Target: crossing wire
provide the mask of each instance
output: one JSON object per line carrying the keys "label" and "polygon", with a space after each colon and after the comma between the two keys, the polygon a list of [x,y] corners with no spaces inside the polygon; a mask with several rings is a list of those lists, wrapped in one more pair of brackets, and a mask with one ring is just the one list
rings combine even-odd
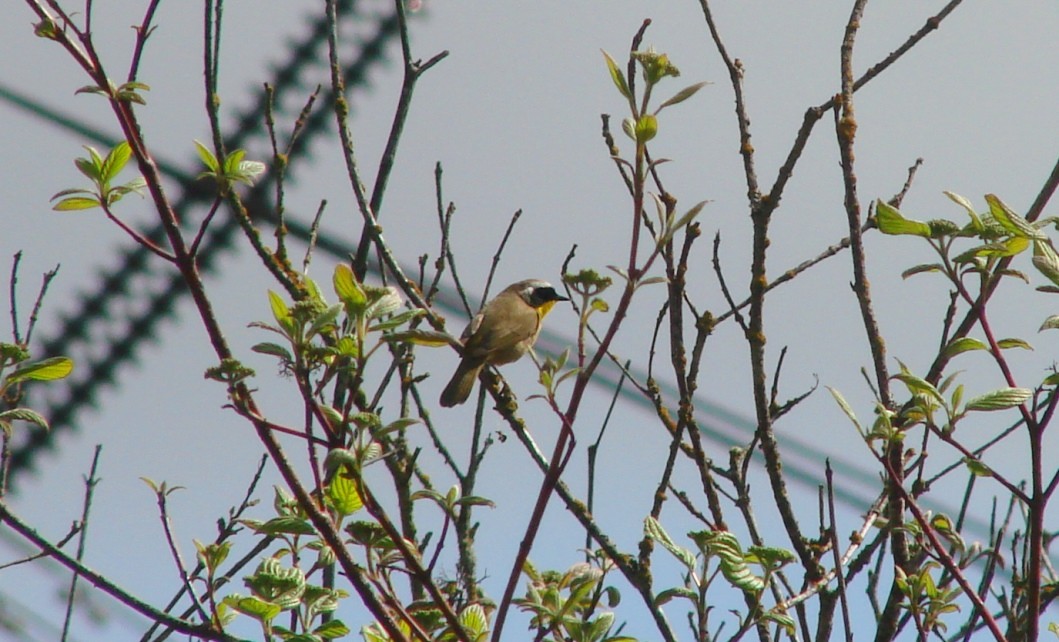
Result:
{"label": "crossing wire", "polygon": [[[77,311],[64,317],[57,333],[42,343],[43,355],[70,354],[91,343],[92,332],[112,318],[128,317],[129,321],[121,335],[102,342],[101,354],[80,356],[64,397],[49,406],[51,431],[25,431],[30,436],[13,450],[10,478],[13,483],[19,473],[32,469],[40,450],[53,448],[55,435],[74,428],[78,414],[95,403],[102,388],[114,385],[120,369],[134,360],[142,343],[156,339],[159,323],[175,314],[175,305],[187,292],[178,273],[163,273],[163,280],[148,291],[136,291],[131,281],[142,274],[150,274],[153,266],[149,252],[136,244],[124,251],[119,266],[101,275],[98,290],[81,296]],[[385,61],[387,43],[398,35],[398,21],[394,12],[365,17],[353,0],[340,0],[340,19],[349,20],[375,20],[374,33],[361,41],[355,61],[344,71],[348,89],[366,89],[370,70]],[[700,429],[718,452],[745,445],[755,429],[754,421],[718,403],[700,398],[696,400],[697,416],[704,419]],[[274,73],[275,104],[281,104],[286,93],[302,88],[303,69],[328,57],[318,51],[326,40],[327,21],[322,18],[313,21],[308,36],[293,45],[287,62]],[[830,463],[843,483],[834,489],[837,501],[863,510],[872,503],[878,490],[878,474],[834,455]],[[0,84],[0,98],[83,137],[111,147],[119,141]],[[790,448],[784,471],[790,480],[813,489],[821,485],[820,463],[810,456],[820,450],[793,434],[782,437]],[[207,274],[215,271],[222,254],[231,252],[239,227],[234,217],[225,217],[211,228],[202,246],[201,270]],[[161,171],[177,182],[182,191],[174,206],[183,221],[192,206],[209,202],[215,195],[211,188],[195,181],[194,175],[170,163],[160,162]],[[259,91],[253,106],[237,117],[237,126],[225,142],[228,149],[244,147],[265,134],[262,125],[268,98],[264,91]],[[306,126],[290,156],[292,161],[307,154],[310,142],[327,131],[331,116],[329,109],[316,109],[310,114]],[[271,175],[267,175],[249,193],[246,200],[250,212],[270,212]],[[315,241],[317,249],[335,257],[347,257],[350,246],[322,230]],[[545,328],[538,345],[542,353],[555,355],[570,343],[567,339]],[[147,300],[147,308],[131,315],[109,315],[110,307],[126,297]],[[616,369],[602,368],[593,383],[612,391],[621,375]],[[294,218],[286,221],[290,237],[308,241],[310,227]],[[437,306],[454,316],[462,310],[454,294],[443,291]],[[988,522],[973,515],[967,518],[968,527],[978,533],[989,534]],[[647,412],[654,412],[647,400],[626,390],[625,397]],[[664,396],[676,399],[676,389],[659,381]],[[154,240],[163,238],[160,225],[145,233]],[[328,105],[333,96],[325,94],[323,104]]]}
{"label": "crossing wire", "polygon": [[[184,284],[178,273],[158,271],[149,251],[135,243],[122,252],[116,265],[100,275],[95,291],[82,293],[74,311],[63,316],[56,331],[42,342],[40,350],[43,355],[64,354],[74,356],[78,366],[62,391],[63,397],[47,404],[51,431],[26,431],[27,437],[13,449],[9,473],[12,486],[20,473],[32,469],[41,450],[53,448],[58,435],[75,428],[78,415],[85,407],[93,407],[102,389],[114,385],[120,369],[135,360],[143,343],[157,339],[160,322],[174,315],[177,303],[187,294]],[[350,91],[369,87],[370,72],[386,61],[387,45],[398,36],[397,12],[381,12],[371,15],[359,12],[354,0],[340,0],[340,18],[344,21],[356,20],[358,32],[373,31],[358,42],[355,60],[344,69],[345,84]],[[326,44],[327,20],[322,16],[314,21],[306,37],[293,45],[286,63],[276,71],[273,84],[275,104],[281,105],[286,95],[299,88],[305,69],[328,59],[320,50]],[[205,275],[215,272],[223,255],[232,253],[239,226],[233,215],[216,219],[202,242],[199,267]],[[9,88],[0,87],[0,98],[99,143],[113,146],[118,140],[77,123],[74,119],[51,109]],[[180,195],[174,199],[174,208],[184,222],[189,220],[192,207],[210,202],[216,194],[191,173],[170,164],[160,164],[164,173],[178,182]],[[258,91],[253,105],[236,118],[237,125],[225,140],[227,149],[244,148],[266,135],[263,125],[268,98],[264,88]],[[333,95],[324,93],[321,107],[313,110],[289,156],[292,161],[307,154],[312,141],[328,131],[333,116],[329,108]],[[269,173],[249,191],[246,200],[248,212],[270,212],[269,191],[275,187]],[[287,222],[291,236],[308,239],[308,226],[292,220]],[[114,307],[131,297],[141,309],[113,315]],[[335,239],[328,237],[317,242],[321,250],[342,254]],[[160,224],[143,233],[154,241],[164,238]],[[109,341],[103,351],[93,338],[101,335]],[[124,321],[126,326],[108,332],[108,327]]]}

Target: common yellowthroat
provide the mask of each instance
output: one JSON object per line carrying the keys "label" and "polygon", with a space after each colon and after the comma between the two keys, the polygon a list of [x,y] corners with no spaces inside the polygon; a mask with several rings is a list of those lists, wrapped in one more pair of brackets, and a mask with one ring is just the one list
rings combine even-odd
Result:
{"label": "common yellowthroat", "polygon": [[534,345],[540,331],[543,319],[558,301],[568,301],[566,297],[560,296],[550,284],[541,280],[531,279],[517,282],[509,286],[488,303],[472,320],[462,334],[464,346],[461,362],[453,376],[441,394],[440,405],[450,407],[463,403],[468,399],[480,371],[487,365],[502,365],[516,361]]}

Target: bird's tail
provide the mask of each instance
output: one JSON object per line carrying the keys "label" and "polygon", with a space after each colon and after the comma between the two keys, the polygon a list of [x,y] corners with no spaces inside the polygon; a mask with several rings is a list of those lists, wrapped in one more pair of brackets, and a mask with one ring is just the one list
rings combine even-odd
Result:
{"label": "bird's tail", "polygon": [[479,374],[484,364],[470,362],[464,358],[460,363],[455,373],[442,392],[440,398],[440,404],[444,407],[451,407],[464,403],[468,398],[473,388]]}

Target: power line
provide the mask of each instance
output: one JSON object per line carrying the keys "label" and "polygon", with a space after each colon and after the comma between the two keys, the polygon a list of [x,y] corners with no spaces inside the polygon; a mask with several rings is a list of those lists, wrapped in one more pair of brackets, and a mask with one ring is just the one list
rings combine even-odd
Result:
{"label": "power line", "polygon": [[[66,386],[35,390],[46,398],[35,400],[36,405],[49,408],[52,431],[26,431],[24,440],[13,449],[9,474],[13,485],[21,471],[31,469],[39,451],[53,447],[56,436],[75,427],[77,414],[94,405],[102,389],[114,384],[120,369],[135,361],[142,344],[155,340],[162,320],[174,316],[177,304],[187,293],[180,275],[161,267],[146,249],[134,244],[119,256],[117,265],[101,272],[95,291],[81,293],[74,310],[62,316],[58,330],[42,342],[40,353],[47,355],[65,354],[74,357],[78,365]],[[354,61],[343,70],[348,90],[367,88],[371,71],[385,61],[387,44],[398,35],[397,13],[359,13],[353,0],[340,1],[340,20],[355,22],[361,37],[357,43]],[[287,95],[301,88],[306,68],[323,65],[328,58],[319,51],[326,41],[327,20],[322,16],[313,21],[307,37],[292,46],[290,59],[275,73],[273,102],[279,107]],[[117,140],[14,90],[0,85],[0,98],[48,121],[104,145],[113,146]],[[208,274],[216,270],[220,257],[231,252],[240,226],[234,216],[219,217],[209,229],[201,247],[199,269]],[[174,201],[174,208],[183,221],[190,221],[192,207],[210,202],[216,194],[194,179],[194,174],[168,163],[159,164],[164,173],[178,182],[181,193]],[[253,106],[235,118],[237,124],[225,142],[227,149],[244,148],[258,138],[264,141],[263,117],[269,98],[263,89],[256,93]],[[291,161],[307,154],[310,142],[323,134],[331,121],[331,111],[320,107],[311,113],[290,155]],[[246,196],[249,212],[272,212],[268,191],[274,188],[272,175],[267,175]],[[292,237],[308,239],[308,226],[291,219],[287,224]],[[317,245],[324,251],[339,251],[339,242],[323,234]],[[133,296],[141,309],[131,313],[118,309],[121,301]],[[143,233],[153,241],[163,238],[163,228],[158,224]],[[328,92],[321,103],[329,105],[333,98]]]}

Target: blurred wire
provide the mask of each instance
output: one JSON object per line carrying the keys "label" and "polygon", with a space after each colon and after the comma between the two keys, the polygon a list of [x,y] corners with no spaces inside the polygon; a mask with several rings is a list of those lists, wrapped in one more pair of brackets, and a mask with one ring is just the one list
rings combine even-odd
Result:
{"label": "blurred wire", "polygon": [[[9,474],[12,488],[17,489],[18,475],[32,468],[42,449],[53,448],[57,437],[76,427],[78,414],[94,406],[102,389],[115,385],[120,370],[135,362],[143,343],[156,340],[161,322],[175,314],[177,304],[187,293],[179,274],[163,268],[142,246],[130,244],[111,268],[104,268],[90,290],[81,294],[73,310],[63,315],[57,329],[34,351],[43,355],[68,355],[78,364],[65,386],[35,389],[34,406],[48,409],[51,431],[23,431],[24,439],[14,447]],[[350,22],[364,36],[358,39],[353,61],[345,68],[345,82],[350,91],[367,88],[372,70],[384,63],[388,44],[398,36],[396,12],[357,12],[361,4],[346,0],[340,3],[340,20]],[[307,67],[326,65],[327,56],[319,50],[326,45],[326,20],[321,16],[311,23],[307,37],[291,45],[289,58],[275,73],[273,85],[275,109],[281,110],[285,98],[304,88]],[[62,129],[110,148],[119,140],[78,121],[74,116],[48,107],[12,88],[0,86],[0,98]],[[209,203],[215,195],[208,185],[195,181],[196,172],[160,162],[161,171],[180,185],[173,206],[183,222],[195,220],[191,208]],[[252,106],[234,119],[238,122],[225,142],[227,149],[245,148],[257,142],[268,145],[264,125],[268,96],[263,89],[256,92]],[[217,270],[221,255],[231,254],[239,226],[233,215],[216,219],[201,246],[200,268],[206,275]],[[332,96],[325,94],[309,117],[289,160],[307,155],[310,142],[327,132],[332,120]],[[247,210],[255,213],[272,212],[269,195],[274,186],[272,176],[268,174],[247,193]],[[322,234],[317,244],[320,250],[344,256],[349,250],[333,238]],[[287,221],[291,236],[307,240],[310,226],[292,219]],[[160,224],[142,232],[151,240],[161,240],[163,233]],[[287,174],[291,182],[296,178],[293,171]],[[292,96],[290,100],[304,100],[304,96]],[[290,162],[292,171],[300,165]]]}

